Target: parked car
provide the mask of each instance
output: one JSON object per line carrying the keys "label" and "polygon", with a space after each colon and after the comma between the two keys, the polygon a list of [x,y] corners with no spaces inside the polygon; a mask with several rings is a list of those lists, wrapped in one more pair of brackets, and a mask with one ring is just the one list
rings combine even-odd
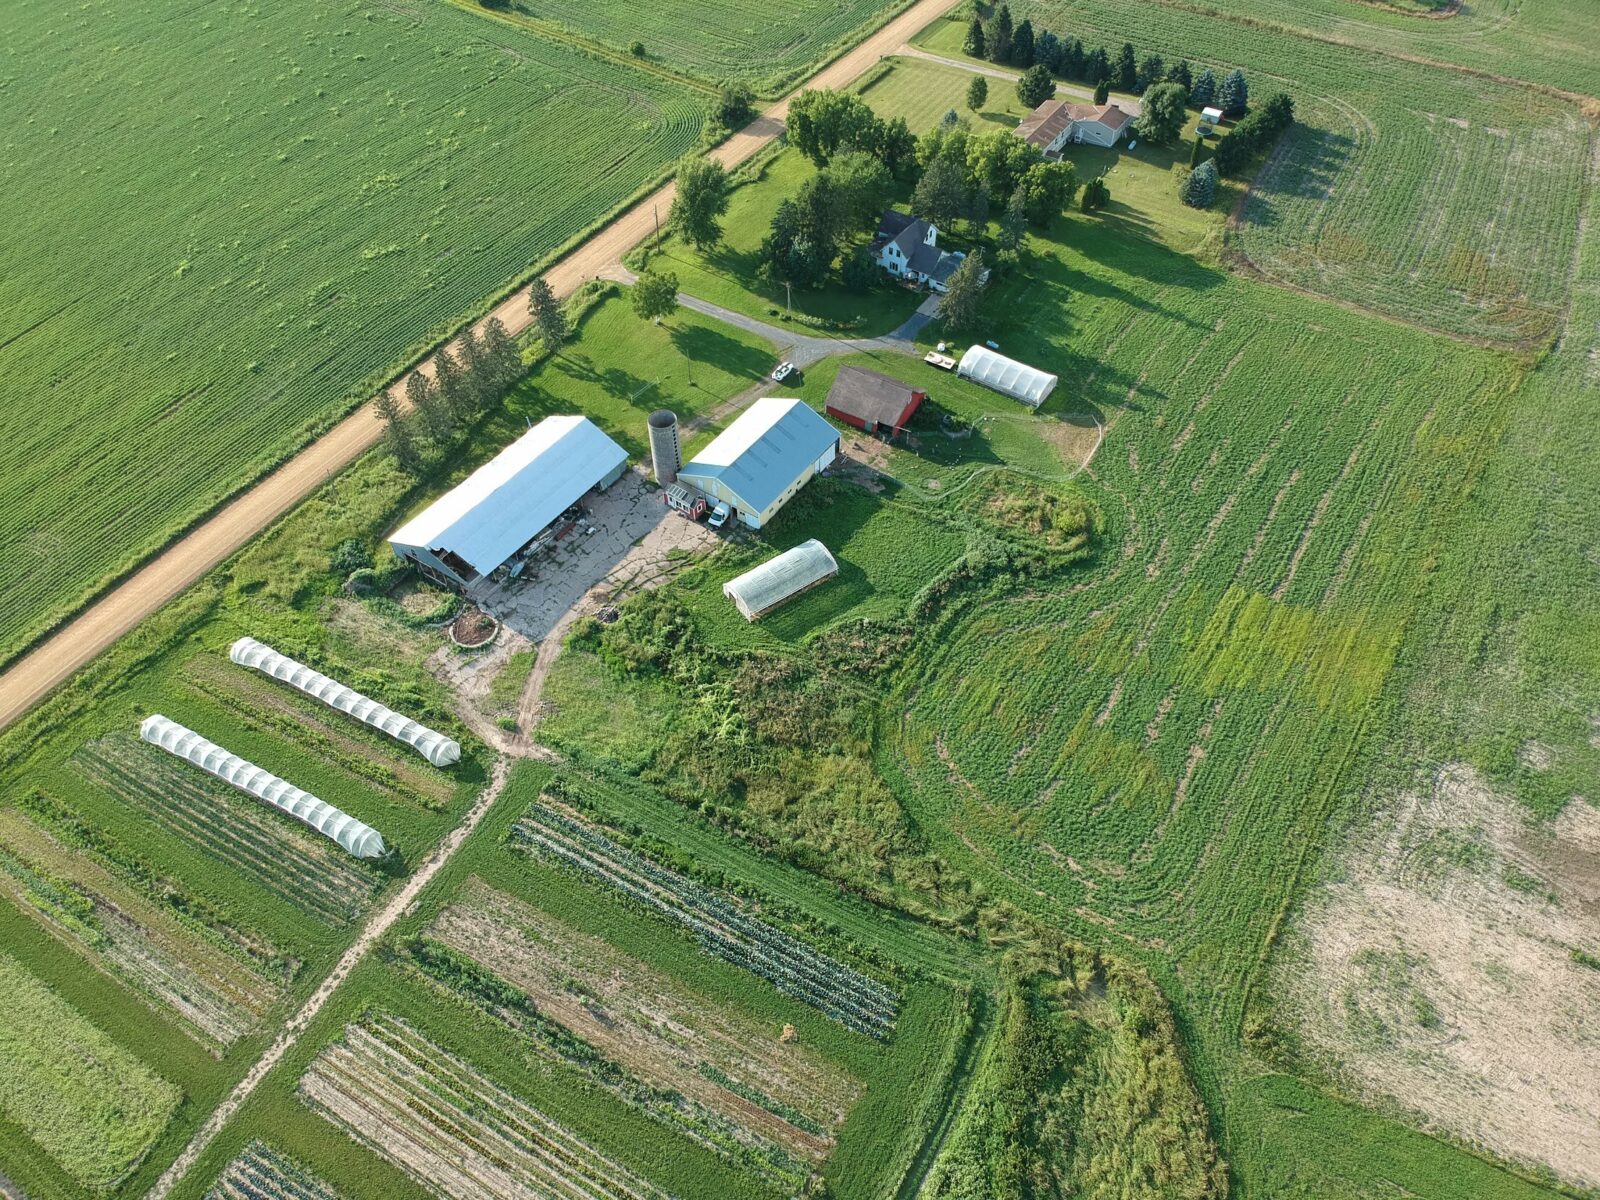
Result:
{"label": "parked car", "polygon": [[725,502],[718,502],[713,508],[708,519],[708,525],[712,528],[722,528],[731,516],[731,507]]}
{"label": "parked car", "polygon": [[774,382],[782,382],[798,372],[795,364],[789,361],[782,361],[772,371],[770,377]]}

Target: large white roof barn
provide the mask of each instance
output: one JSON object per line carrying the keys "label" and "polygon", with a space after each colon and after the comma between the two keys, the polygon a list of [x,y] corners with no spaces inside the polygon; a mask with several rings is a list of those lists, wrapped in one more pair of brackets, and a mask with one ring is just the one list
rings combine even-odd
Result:
{"label": "large white roof barn", "polygon": [[1038,408],[1049,395],[1058,382],[1058,377],[1001,355],[983,346],[974,345],[962,356],[957,371],[958,375],[969,378],[982,385],[1009,396],[1033,408]]}
{"label": "large white roof barn", "polygon": [[814,474],[824,470],[839,454],[840,436],[834,426],[799,399],[766,397],[754,402],[717,438],[678,471],[678,481],[697,489],[712,501],[727,504],[745,525],[761,529]]}
{"label": "large white roof barn", "polygon": [[725,583],[722,590],[749,622],[796,596],[838,574],[838,562],[819,540],[809,539]]}
{"label": "large white roof barn", "polygon": [[468,585],[502,565],[593,488],[606,488],[619,477],[627,464],[627,452],[585,416],[549,416],[391,535],[388,540],[397,555],[406,558],[447,584]]}

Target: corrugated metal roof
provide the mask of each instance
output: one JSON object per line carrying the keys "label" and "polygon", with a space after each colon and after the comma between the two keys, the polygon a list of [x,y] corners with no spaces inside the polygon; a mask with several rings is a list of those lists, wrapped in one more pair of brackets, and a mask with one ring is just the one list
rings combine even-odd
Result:
{"label": "corrugated metal roof", "polygon": [[837,441],[840,435],[827,421],[799,399],[766,397],[755,401],[714,441],[679,470],[679,478],[717,480],[739,500],[742,510],[761,513]]}
{"label": "corrugated metal roof", "polygon": [[1004,393],[1036,409],[1056,386],[1058,377],[1001,355],[980,345],[973,345],[963,356],[958,366],[958,373],[994,390]]}
{"label": "corrugated metal roof", "polygon": [[626,451],[584,416],[549,416],[390,536],[390,543],[427,549],[444,548],[466,560],[482,575],[493,571],[604,476],[628,460]]}
{"label": "corrugated metal roof", "polygon": [[751,620],[795,595],[836,574],[839,569],[836,560],[819,540],[809,539],[723,584],[724,595],[733,600],[747,620]]}

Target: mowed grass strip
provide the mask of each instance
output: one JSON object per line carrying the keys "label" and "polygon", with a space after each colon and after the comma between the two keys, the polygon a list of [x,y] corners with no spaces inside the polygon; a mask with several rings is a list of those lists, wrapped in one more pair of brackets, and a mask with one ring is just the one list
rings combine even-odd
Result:
{"label": "mowed grass strip", "polygon": [[69,1004],[8,956],[0,953],[0,996],[5,996],[6,1018],[0,1025],[0,1114],[23,1129],[67,1174],[84,1187],[101,1192],[113,1186],[137,1165],[178,1107],[182,1093],[91,1024]]}
{"label": "mowed grass strip", "polygon": [[650,180],[696,143],[704,120],[704,93],[439,4],[375,7],[304,0],[198,16],[171,0],[98,0],[68,14],[23,2],[0,11],[0,37],[31,70],[3,78],[8,131],[0,150],[0,199],[11,220],[0,258],[0,661],[113,573],[129,565],[365,394],[439,334]]}

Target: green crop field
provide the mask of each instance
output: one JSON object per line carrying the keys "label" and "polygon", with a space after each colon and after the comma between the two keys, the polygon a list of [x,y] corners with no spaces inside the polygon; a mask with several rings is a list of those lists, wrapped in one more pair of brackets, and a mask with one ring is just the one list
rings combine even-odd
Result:
{"label": "green crop field", "polygon": [[715,83],[742,81],[763,95],[777,95],[821,61],[836,54],[906,5],[907,0],[804,0],[785,7],[781,20],[752,0],[717,0],[693,5],[682,0],[642,7],[611,0],[575,6],[540,0],[521,0],[501,16],[507,21],[603,45],[613,52],[628,53],[636,41],[643,45],[644,60]]}
{"label": "green crop field", "polygon": [[[1269,164],[1258,173],[1228,242],[1274,280],[1452,334],[1516,346],[1532,346],[1551,340],[1563,321],[1575,262],[1578,219],[1590,177],[1591,129],[1578,105],[1537,91],[1174,8],[1117,3],[1089,5],[1053,0],[1019,7],[1016,15],[1114,49],[1127,39],[1143,54],[1244,71],[1257,97],[1281,89],[1295,98],[1297,122]],[[960,54],[964,24],[949,19],[934,26],[918,40],[940,54]]]}
{"label": "green crop field", "polygon": [[[1113,49],[1128,37],[1139,51],[1245,68],[1255,94],[1294,94],[1300,124],[1210,211],[1174,198],[1190,131],[1178,146],[1071,150],[1080,178],[1104,174],[1112,203],[1030,227],[1014,261],[999,257],[975,328],[841,345],[778,388],[765,373],[782,350],[736,326],[685,309],[641,321],[616,284],[585,288],[570,338],[415,475],[377,449],[0,734],[0,989],[24,1019],[0,1032],[0,1182],[43,1199],[143,1196],[286,1028],[282,1053],[169,1194],[177,1200],[556,1194],[633,1200],[1575,1200],[1600,1186],[1590,1028],[1600,1012],[1600,942],[1591,917],[1600,773],[1600,198],[1586,107],[1555,86],[1586,86],[1581,7],[1559,13],[1494,1],[1430,20],[1391,6],[1249,0],[1241,13],[1182,0],[1025,3],[1013,10]],[[628,551],[667,564],[644,585],[606,580],[545,640],[453,647],[438,622],[455,602],[390,566],[383,535],[536,421],[583,411],[639,458],[646,415],[662,405],[683,418],[691,454],[739,403],[774,390],[820,409],[844,364],[872,367],[927,393],[894,443],[841,428],[844,458],[761,529]],[[186,135],[232,116],[288,130],[279,100],[306,100],[304,136],[334,138],[341,71],[384,79],[397,104],[437,86],[441,107],[379,124],[390,102],[362,84],[368,135],[430,163],[489,159],[507,89],[554,77],[616,81],[600,105],[703,103],[670,70],[712,78],[718,55],[812,56],[869,17],[852,4],[757,28],[735,4],[693,33],[674,11],[422,8],[209,12],[185,27],[185,54],[274,30],[278,57],[194,59],[213,96],[161,109]],[[708,253],[668,236],[650,263],[678,272],[684,290],[782,326],[782,297],[751,270],[772,210],[815,169],[790,147],[764,154],[738,178],[723,241]],[[366,863],[137,739],[138,720],[158,710],[347,809],[398,853]],[[234,666],[228,644],[257,636],[463,741],[449,772],[263,675]],[[267,278],[189,214],[165,226],[198,233],[171,285],[208,281],[203,319],[282,323],[284,433],[337,406],[291,370],[311,335],[246,286],[232,311],[223,281]],[[164,372],[192,401],[166,410],[167,430],[214,434],[197,348],[180,363],[114,372],[39,353],[72,306],[1,350],[28,385],[58,377],[147,394]],[[486,215],[513,153],[437,194],[428,219],[481,268],[466,308],[536,256]],[[156,86],[115,51],[151,7],[12,20],[29,48],[102,38],[100,74],[74,66],[58,109],[113,86]],[[903,56],[868,74],[860,93],[883,114],[925,127],[963,112],[968,72]],[[754,623],[745,622],[721,585],[781,549],[822,540],[841,571]],[[1038,411],[934,368],[919,355],[938,340],[992,343],[1060,378]],[[898,288],[796,295],[796,332],[876,332],[898,325],[917,297]],[[582,204],[620,196],[655,168],[642,127]],[[30,121],[1,137],[6,155],[123,127]],[[288,1023],[376,915],[386,923],[305,1024]],[[327,152],[318,204],[333,204],[335,147],[275,135],[289,159]],[[149,203],[126,169],[74,201]],[[352,221],[374,271],[422,268]],[[1010,85],[996,79],[976,127],[1018,115]],[[965,16],[934,24],[922,44],[958,56]],[[364,330],[375,374],[410,344]],[[526,169],[529,213],[562,176]],[[128,342],[129,325],[98,316],[104,346]],[[279,228],[347,227],[299,210]],[[45,85],[0,71],[0,96]],[[430,854],[427,886],[391,904]],[[528,136],[576,147],[570,124]],[[959,246],[991,241],[994,227],[961,228]],[[152,463],[174,458],[157,436],[140,442]],[[1418,28],[1438,30],[1432,52],[1413,50]]]}
{"label": "green crop field", "polygon": [[0,259],[0,597],[0,660],[107,578],[144,554],[369,392],[459,320],[641,187],[697,142],[707,95],[665,78],[440,5],[382,6],[301,1],[196,14],[167,0],[91,4],[66,13],[27,3],[6,6],[0,29],[14,64],[0,73],[7,119],[0,187],[11,225]]}

